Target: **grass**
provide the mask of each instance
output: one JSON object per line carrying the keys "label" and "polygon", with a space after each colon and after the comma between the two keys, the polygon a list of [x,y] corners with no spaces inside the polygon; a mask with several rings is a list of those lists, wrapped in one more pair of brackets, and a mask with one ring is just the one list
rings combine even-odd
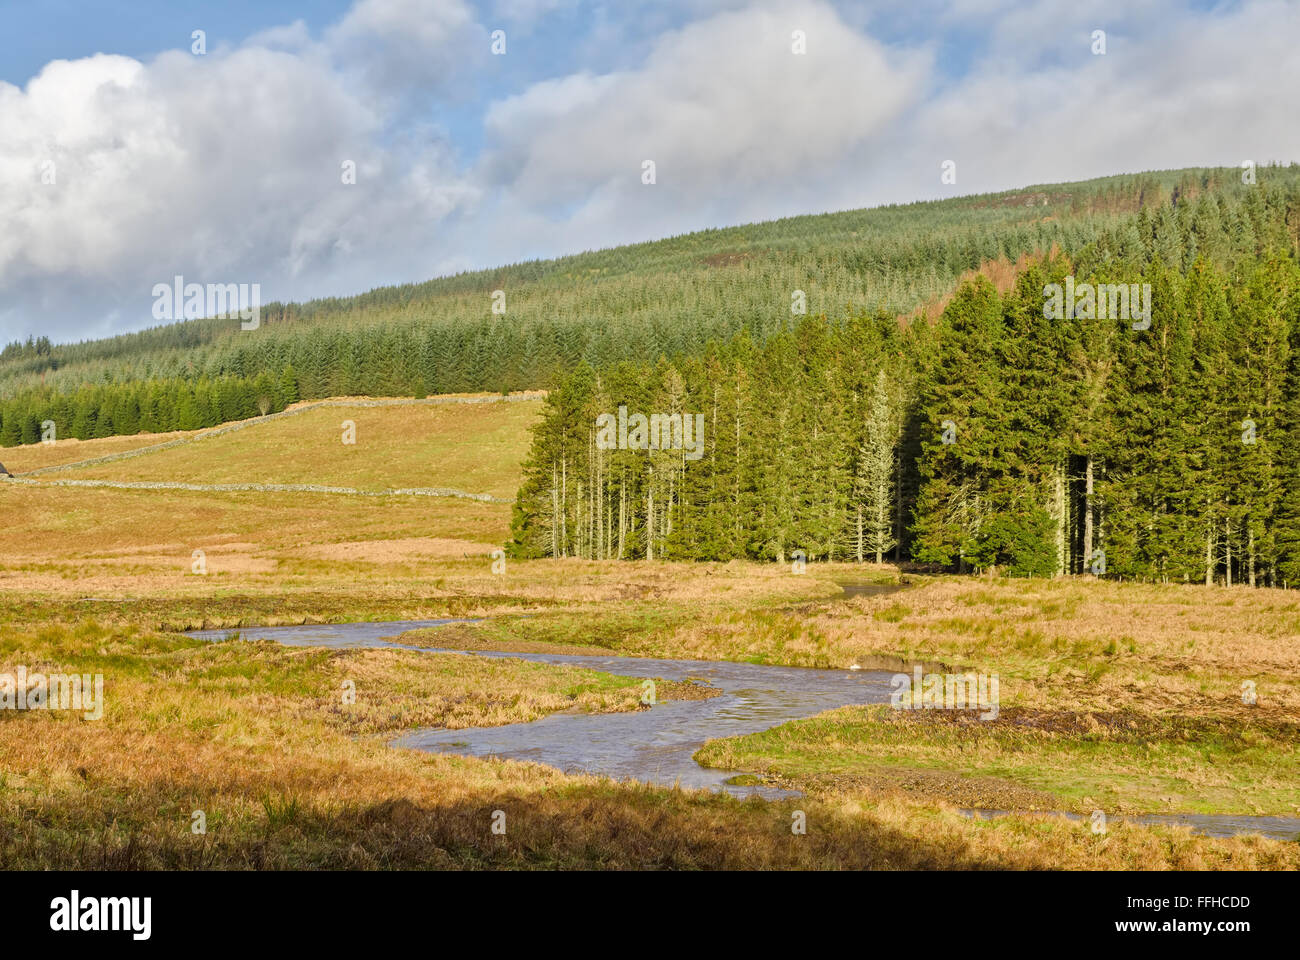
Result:
{"label": "grass", "polygon": [[782,783],[811,790],[850,783],[940,795],[963,807],[1112,813],[1181,812],[1300,816],[1300,732],[1294,723],[1272,726],[1145,715],[1137,712],[1109,716],[1009,709],[989,723],[946,712],[897,711],[887,706],[848,707],[750,736],[709,742],[696,756],[705,766],[762,773]]}
{"label": "grass", "polygon": [[[1246,837],[1222,840],[1113,822],[1104,837],[1072,822],[1026,815],[971,822],[956,806],[1296,814],[1300,604],[1289,591],[917,577],[903,594],[845,598],[838,583],[897,580],[892,566],[814,565],[800,577],[777,565],[514,561],[495,575],[490,552],[508,536],[509,505],[446,500],[0,486],[0,673],[15,667],[105,674],[106,714],[99,722],[58,714],[0,711],[0,867],[155,867],[1144,868],[1297,868],[1300,846]],[[775,804],[570,775],[531,764],[394,750],[387,743],[399,730],[527,721],[556,711],[636,709],[639,681],[525,661],[387,650],[335,651],[239,642],[205,644],[176,634],[189,627],[481,616],[482,622],[406,636],[407,642],[460,649],[543,650],[893,670],[916,661],[999,673],[1002,715],[994,724],[963,725],[940,716],[849,707],[748,737],[707,744],[701,758],[756,780],[795,783],[807,796]],[[431,434],[402,449],[394,469],[436,466],[422,485],[508,484],[524,452],[477,465]],[[183,449],[200,458],[173,478],[198,482],[224,468],[225,440],[254,443],[261,426]],[[302,415],[297,460],[327,471],[383,467],[316,455],[318,426]],[[470,407],[487,435],[505,427],[492,418],[518,405]],[[368,434],[364,417],[394,409],[364,408],[357,415],[359,448]],[[492,810],[508,814],[506,837],[490,834]],[[808,835],[790,834],[794,809],[808,813]],[[287,467],[295,462],[292,444],[263,461]],[[702,695],[660,683],[659,699]],[[204,550],[208,574],[191,573],[192,550]],[[207,835],[190,832],[193,811],[206,812]],[[1243,682],[1254,682],[1258,703],[1242,703]],[[342,703],[344,680],[356,685],[356,704]],[[111,465],[145,469],[153,454]],[[475,427],[463,422],[456,435],[471,446]]]}
{"label": "grass", "polygon": [[[411,723],[518,719],[563,700],[620,706],[625,681],[577,671],[408,651],[324,651],[239,642],[207,644],[118,624],[83,623],[78,626],[25,626],[5,634],[2,660],[103,670],[109,707],[99,723],[55,714],[9,714],[0,719],[0,866],[7,868],[350,868],[409,867],[768,868],[1208,867],[1293,868],[1300,864],[1295,845],[1250,838],[1211,841],[1176,830],[1115,827],[1103,838],[1068,822],[1013,818],[990,822],[969,821],[940,804],[842,791],[776,804],[573,776],[527,764],[392,749],[385,734]],[[334,697],[342,676],[357,678],[358,702],[372,705],[354,718],[344,716]],[[402,710],[427,691],[443,691],[433,717]],[[798,808],[808,814],[808,835],[790,833],[791,814]],[[504,838],[489,830],[496,809],[508,816]],[[191,832],[194,811],[205,813],[207,834]]]}
{"label": "grass", "polygon": [[[36,595],[117,597],[173,594],[210,597],[227,592],[266,592],[277,583],[282,591],[356,583],[358,578],[374,578],[367,591],[414,577],[429,580],[436,562],[474,557],[481,570],[490,571],[490,554],[505,538],[510,506],[455,499],[403,497],[380,501],[323,494],[216,493],[9,486],[0,489],[6,520],[0,531],[0,587]],[[193,574],[193,551],[204,550],[207,575]]]}
{"label": "grass", "polygon": [[176,431],[168,433],[144,433],[87,440],[66,438],[50,444],[40,443],[3,448],[3,462],[10,473],[17,474],[47,467],[69,464],[85,460],[124,452],[170,441],[200,432],[196,431]]}
{"label": "grass", "polygon": [[[62,478],[125,481],[161,481],[215,484],[244,483],[314,484],[371,489],[445,487],[511,499],[522,477],[521,458],[542,405],[540,398],[521,402],[473,404],[323,407],[208,439],[119,461],[70,469],[51,476]],[[62,441],[47,448],[39,445],[6,449],[5,462],[12,473],[60,462],[72,462],[149,444],[130,437],[82,442]],[[355,444],[343,444],[343,421],[355,423]],[[173,434],[150,439],[160,441],[185,434]]]}

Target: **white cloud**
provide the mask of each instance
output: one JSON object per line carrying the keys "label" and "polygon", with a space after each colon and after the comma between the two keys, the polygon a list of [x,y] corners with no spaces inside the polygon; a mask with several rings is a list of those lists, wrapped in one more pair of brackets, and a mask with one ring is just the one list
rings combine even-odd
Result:
{"label": "white cloud", "polygon": [[[917,25],[946,23],[952,33],[929,32],[921,48],[884,48],[821,4],[761,4],[701,20],[660,38],[642,66],[596,76],[580,73],[542,83],[492,106],[486,121],[493,152],[485,175],[502,189],[512,250],[532,255],[652,238],[704,227],[827,210],[938,197],[1150,169],[1300,158],[1300,132],[1292,122],[1292,92],[1300,86],[1300,60],[1288,54],[1300,41],[1300,7],[1269,0],[1197,13],[1165,0],[1132,11],[1101,1],[1065,8],[1056,3],[971,0],[954,5],[919,3],[911,16]],[[970,63],[955,80],[933,60],[941,34],[952,44],[970,43]],[[788,32],[796,24],[808,32],[808,57],[788,56]],[[657,160],[659,184],[640,186],[640,159]],[[1093,56],[1090,31],[1107,29],[1107,55]],[[941,184],[941,164],[951,158],[959,166],[956,186]]]}
{"label": "white cloud", "polygon": [[[937,93],[911,118],[906,137],[908,166],[935,177],[942,157],[958,160],[960,193],[1153,169],[1237,164],[1242,160],[1300,160],[1300,132],[1289,119],[1294,115],[1293,92],[1300,84],[1300,61],[1288,54],[1300,40],[1300,7],[1276,2],[1255,2],[1230,10],[1178,15],[1166,3],[1161,10],[1145,9],[1142,18],[1108,30],[1106,55],[1093,56],[1087,30],[1062,28],[1070,41],[1053,60],[1027,68],[993,54],[967,76]],[[999,51],[1023,38],[1024,21],[1018,21],[993,39]],[[1029,23],[1039,22],[1038,12],[1030,11]],[[924,180],[905,185],[914,193]]]}
{"label": "white cloud", "polygon": [[[581,73],[539,83],[490,107],[485,119],[490,150],[483,172],[492,184],[503,189],[516,217],[547,216],[576,241],[594,243],[643,238],[671,230],[717,224],[708,217],[732,218],[747,211],[798,212],[822,194],[821,183],[851,175],[853,166],[870,158],[920,90],[927,66],[922,56],[889,54],[879,43],[846,27],[830,6],[822,3],[770,4],[719,14],[661,36],[641,66],[597,76]],[[656,163],[656,185],[646,186],[640,180],[645,159]],[[792,53],[792,33],[800,29],[806,36],[807,54]]]}
{"label": "white cloud", "polygon": [[[149,324],[150,289],[177,272],[197,281],[261,282],[268,298],[343,294],[444,272],[663,236],[708,226],[1161,167],[1300,159],[1292,96],[1300,84],[1300,8],[1272,0],[1192,12],[1173,0],[1126,8],[1094,0],[1067,8],[1046,1],[962,0],[836,9],[821,0],[672,5],[684,26],[663,30],[664,8],[644,8],[617,22],[604,6],[593,11],[591,30],[548,58],[511,38],[511,65],[539,62],[510,76],[540,78],[477,108],[484,151],[463,156],[438,122],[441,106],[462,110],[489,57],[487,32],[461,0],[360,0],[336,26],[314,34],[301,22],[262,32],[232,49],[167,53],[145,63],[114,55],[51,63],[22,89],[0,82],[0,341],[36,331],[67,339]],[[560,0],[502,0],[492,12],[531,21],[528,38]],[[881,17],[906,40],[885,44],[870,31]],[[1107,29],[1108,55],[1091,56],[1089,31]],[[957,187],[940,185],[940,163],[958,161]],[[356,161],[358,185],[340,184],[341,161]],[[808,54],[791,54],[791,31],[806,33]],[[657,184],[641,184],[642,160],[657,164]],[[57,184],[40,183],[45,161],[54,161]],[[959,66],[945,61],[955,49],[967,52]],[[591,55],[596,38],[614,47]]]}
{"label": "white cloud", "polygon": [[404,98],[415,94],[446,93],[449,85],[488,55],[487,34],[476,22],[471,11],[462,0],[358,0],[339,23],[326,31],[325,40],[341,62],[355,69],[376,92]]}
{"label": "white cloud", "polygon": [[[485,124],[498,152],[493,161],[507,171],[512,188],[535,197],[579,196],[595,184],[639,179],[642,159],[656,159],[662,179],[695,193],[745,189],[793,176],[812,175],[843,157],[893,121],[916,93],[924,66],[915,58],[891,59],[880,45],[847,29],[828,5],[806,4],[722,14],[663,36],[641,68],[597,77],[580,74],[537,84],[521,94],[491,106]],[[808,54],[791,53],[793,30],[807,33]]]}
{"label": "white cloud", "polygon": [[[23,89],[0,83],[0,223],[0,316],[23,332],[80,333],[89,318],[120,312],[126,326],[150,323],[151,286],[179,273],[199,282],[261,282],[266,296],[344,292],[427,272],[426,254],[435,225],[460,205],[473,205],[476,194],[441,136],[428,126],[394,130],[380,100],[347,69],[355,50],[340,54],[294,27],[261,35],[257,42],[200,56],[168,51],[147,64],[114,55],[51,63]],[[367,25],[381,32],[384,20],[344,21],[352,38]],[[342,162],[357,166],[357,185],[342,184]],[[413,44],[439,44],[437,32],[415,33]],[[54,184],[42,183],[45,162],[54,162]],[[373,14],[373,0],[357,8]]]}

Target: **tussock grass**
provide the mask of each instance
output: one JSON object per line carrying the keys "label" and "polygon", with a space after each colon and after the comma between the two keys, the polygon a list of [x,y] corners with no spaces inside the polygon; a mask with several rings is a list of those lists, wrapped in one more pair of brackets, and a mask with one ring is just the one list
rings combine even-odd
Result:
{"label": "tussock grass", "polygon": [[[948,804],[988,798],[1082,810],[1090,800],[1109,810],[1293,812],[1296,745],[1290,732],[1300,716],[1300,603],[1291,592],[1124,584],[909,577],[913,586],[896,595],[845,599],[837,583],[898,578],[893,568],[814,564],[800,577],[777,565],[514,561],[494,575],[490,551],[508,537],[508,505],[457,502],[0,486],[0,665],[106,674],[105,719],[0,711],[0,867],[374,867],[1297,868],[1297,846],[1248,838],[1213,840],[1178,830],[1113,825],[1104,838],[1068,821],[1027,817],[970,822]],[[606,710],[635,708],[637,681],[514,661],[395,651],[333,651],[244,643],[202,644],[171,632],[195,626],[486,617],[456,628],[454,647],[611,653],[838,668],[897,659],[999,672],[1004,717],[1051,717],[1051,722],[978,730],[873,716],[855,707],[705,750],[723,766],[805,786],[807,798],[775,804],[611,782],[526,764],[402,751],[386,745],[395,732],[417,726],[519,722],[564,709]],[[791,810],[808,812],[808,836],[790,835]],[[491,812],[507,811],[507,836],[490,834]],[[205,550],[208,575],[189,573],[193,549]],[[190,833],[193,810],[207,813],[207,836]],[[1258,704],[1241,703],[1242,681],[1255,682]],[[352,679],[358,703],[345,708],[340,687]],[[1113,717],[1130,717],[1141,737],[1114,727]],[[406,639],[440,646],[436,632]]]}
{"label": "tussock grass", "polygon": [[[1104,839],[1065,821],[1008,818],[993,822],[969,821],[943,805],[888,795],[829,789],[806,799],[774,804],[569,775],[529,764],[427,754],[390,748],[383,737],[361,735],[325,702],[340,674],[357,676],[358,704],[371,699],[377,710],[360,713],[360,728],[399,726],[415,718],[401,712],[410,690],[443,690],[442,715],[452,722],[491,719],[506,683],[517,697],[510,717],[551,707],[555,697],[618,706],[622,681],[582,671],[400,651],[325,651],[240,642],[214,644],[90,623],[27,628],[3,640],[3,659],[105,671],[108,708],[102,722],[49,714],[10,715],[0,721],[0,863],[2,868],[669,868],[673,869],[808,868],[1295,868],[1297,846],[1255,839],[1209,840],[1178,831],[1115,827]],[[795,808],[807,812],[808,834],[794,836],[789,828]],[[490,832],[496,810],[506,813],[506,835]],[[206,835],[191,832],[195,810],[206,815]]]}
{"label": "tussock grass", "polygon": [[845,708],[744,737],[709,742],[696,756],[708,766],[767,774],[785,783],[813,789],[826,784],[864,783],[945,797],[965,807],[1090,811],[1100,808],[1110,813],[1177,812],[1298,816],[1300,804],[1300,727],[1293,723],[1244,725],[1223,719],[1169,717],[1130,712],[1101,715],[1016,708],[1004,709],[996,720],[980,721],[972,714],[943,711],[912,711],[875,706]]}

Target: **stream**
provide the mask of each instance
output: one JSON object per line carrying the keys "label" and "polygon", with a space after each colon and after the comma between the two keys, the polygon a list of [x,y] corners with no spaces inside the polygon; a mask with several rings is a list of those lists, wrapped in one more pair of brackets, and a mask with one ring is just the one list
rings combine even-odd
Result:
{"label": "stream", "polygon": [[[392,741],[393,746],[472,756],[505,758],[546,764],[570,773],[585,773],[661,785],[722,790],[739,797],[755,795],[775,799],[798,796],[793,790],[728,783],[738,773],[701,767],[692,757],[706,740],[754,733],[841,706],[889,702],[891,672],[816,669],[729,662],[610,656],[433,649],[402,644],[392,638],[410,630],[471,621],[446,619],[207,630],[189,634],[202,639],[223,640],[236,631],[246,640],[268,640],[295,646],[320,646],[338,649],[378,647],[525,660],[580,667],[628,677],[707,681],[723,693],[705,700],[664,700],[648,710],[617,713],[556,713],[528,723],[455,730],[434,728],[412,731]],[[1300,818],[1190,814],[1136,816],[1123,819],[1152,824],[1182,824],[1211,837],[1255,833],[1286,840],[1300,839]],[[892,592],[877,585],[855,585],[849,595]],[[966,815],[985,817],[1002,815],[1007,811],[965,810]]]}

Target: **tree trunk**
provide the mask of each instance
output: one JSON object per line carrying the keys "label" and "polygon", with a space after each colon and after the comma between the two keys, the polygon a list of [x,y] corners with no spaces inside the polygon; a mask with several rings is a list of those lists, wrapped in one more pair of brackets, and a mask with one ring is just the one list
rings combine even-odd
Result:
{"label": "tree trunk", "polygon": [[583,485],[581,481],[577,481],[577,490],[575,500],[575,555],[579,558],[584,558],[584,550],[583,501]]}
{"label": "tree trunk", "polygon": [[654,537],[654,501],[653,478],[653,469],[649,475],[649,480],[647,484],[647,506],[646,529],[646,559],[652,561],[654,557],[653,541]]}
{"label": "tree trunk", "polygon": [[558,475],[553,462],[552,483],[551,492],[552,496],[551,529],[551,536],[552,558],[556,560],[559,556],[559,536],[560,492],[558,480]]}
{"label": "tree trunk", "polygon": [[625,479],[620,478],[619,518],[618,535],[618,559],[624,559],[624,551],[626,527],[626,494]]}
{"label": "tree trunk", "polygon": [[561,556],[568,556],[567,523],[567,459],[562,457],[561,466]]}
{"label": "tree trunk", "polygon": [[1085,572],[1089,569],[1093,561],[1093,517],[1092,500],[1094,485],[1094,473],[1092,456],[1088,455],[1086,459],[1085,476],[1085,485],[1083,507],[1083,560]]}
{"label": "tree trunk", "polygon": [[1066,544],[1067,540],[1066,531],[1067,519],[1065,505],[1065,463],[1058,463],[1055,473],[1054,510],[1057,522],[1056,538],[1057,568],[1056,572],[1058,576],[1063,575],[1066,571]]}
{"label": "tree trunk", "polygon": [[1232,587],[1232,555],[1231,532],[1228,520],[1225,519],[1225,544],[1226,554],[1225,577],[1225,586]]}
{"label": "tree trunk", "polygon": [[894,553],[894,559],[896,563],[901,562],[901,542],[904,530],[903,521],[902,480],[902,455],[901,451],[896,459],[895,500],[895,525],[894,534],[895,538]]}
{"label": "tree trunk", "polygon": [[876,563],[880,565],[883,561],[883,551],[882,546],[885,538],[886,520],[885,512],[886,508],[885,501],[887,483],[881,486],[877,500],[877,512],[876,527],[878,534],[876,541]]}

